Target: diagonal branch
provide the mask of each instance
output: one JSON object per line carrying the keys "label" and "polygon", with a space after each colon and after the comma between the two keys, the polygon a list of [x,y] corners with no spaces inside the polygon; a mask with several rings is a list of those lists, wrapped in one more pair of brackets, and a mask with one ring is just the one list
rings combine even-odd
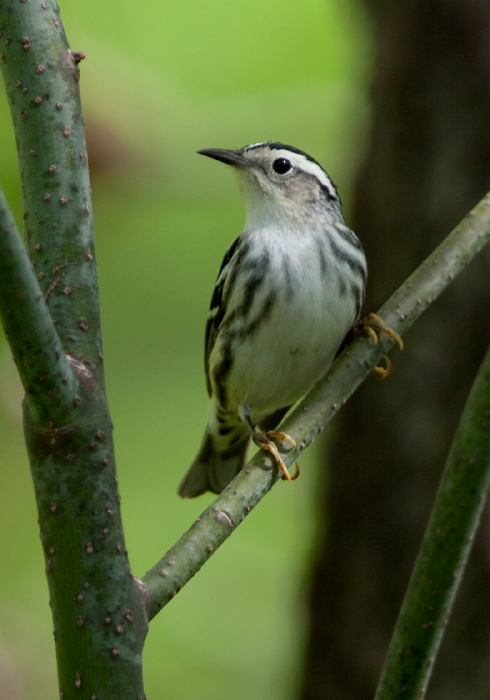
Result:
{"label": "diagonal branch", "polygon": [[33,268],[3,194],[0,189],[0,276],[2,283],[0,290],[0,317],[14,357],[31,409],[45,419],[55,420],[63,415],[68,407],[72,407],[78,384],[77,379],[64,352]]}
{"label": "diagonal branch", "polygon": [[460,584],[485,503],[490,483],[490,349],[482,364],[467,401],[451,448],[431,516],[398,619],[376,695],[376,700],[389,700],[403,696],[407,700],[425,697],[426,689],[433,669],[435,657],[442,639],[456,594]]}
{"label": "diagonal branch", "polygon": [[[268,491],[279,477],[277,473],[270,470],[270,459],[259,452],[180,539],[142,578],[149,595],[149,618],[153,618],[201,567]],[[490,239],[490,192],[475,207],[381,308],[378,313],[392,329],[403,335],[423,312]],[[290,414],[279,428],[295,438],[298,444],[283,458],[288,467],[313,440],[395,342],[383,334],[375,346],[367,337],[359,336],[346,348],[326,375]]]}

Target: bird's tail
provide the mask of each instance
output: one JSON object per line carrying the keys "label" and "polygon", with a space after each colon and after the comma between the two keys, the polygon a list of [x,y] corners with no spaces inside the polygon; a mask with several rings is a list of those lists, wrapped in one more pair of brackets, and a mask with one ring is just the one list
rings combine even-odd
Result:
{"label": "bird's tail", "polygon": [[181,497],[190,498],[198,496],[207,491],[219,494],[230,482],[243,467],[245,463],[247,450],[251,434],[247,434],[225,450],[216,451],[210,431],[206,430],[199,452],[179,485],[178,492]]}

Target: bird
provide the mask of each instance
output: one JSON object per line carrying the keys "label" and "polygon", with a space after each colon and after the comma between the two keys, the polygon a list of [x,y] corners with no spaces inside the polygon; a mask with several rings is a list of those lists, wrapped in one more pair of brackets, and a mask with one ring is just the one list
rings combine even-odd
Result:
{"label": "bird", "polygon": [[191,498],[208,491],[219,494],[244,466],[251,438],[262,449],[271,453],[284,478],[293,480],[276,447],[277,440],[295,440],[288,435],[274,430],[292,405],[308,392],[327,370],[348,333],[358,321],[365,294],[367,275],[366,257],[360,240],[345,223],[336,186],[317,160],[298,148],[279,142],[269,141],[248,145],[236,150],[209,148],[197,152],[228,165],[237,173],[245,204],[245,224],[242,232],[227,249],[216,280],[205,330],[205,368],[209,407],[208,423],[198,453],[181,482],[178,491],[181,497]]}

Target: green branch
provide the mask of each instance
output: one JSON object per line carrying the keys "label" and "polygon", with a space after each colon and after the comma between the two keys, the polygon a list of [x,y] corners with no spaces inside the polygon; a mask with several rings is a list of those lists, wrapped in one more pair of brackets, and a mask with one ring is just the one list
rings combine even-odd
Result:
{"label": "green branch", "polygon": [[72,369],[63,349],[31,263],[4,198],[3,193],[0,189],[0,278],[2,282],[0,290],[0,314],[5,332],[10,344],[31,411],[36,414],[39,420],[61,420],[67,408],[72,406],[78,391],[78,380]]}
{"label": "green branch", "polygon": [[[142,578],[149,595],[149,618],[154,617],[176,594],[242,521],[279,478],[277,472],[269,468],[270,458],[258,453],[173,547]],[[378,313],[392,329],[403,335],[423,312],[468,263],[490,240],[490,192],[479,203],[380,309]],[[326,375],[290,414],[279,428],[295,438],[298,444],[284,456],[285,463],[290,466],[318,434],[395,342],[382,333],[376,346],[368,337],[359,336],[346,348]]]}
{"label": "green branch", "polygon": [[81,55],[70,50],[56,1],[20,2],[16,0],[4,0],[0,5],[0,26],[3,53],[1,67],[15,131],[23,195],[25,228],[27,248],[65,351],[88,359],[97,370],[99,382],[103,381],[103,374],[97,277],[95,264],[89,175],[83,116],[79,96],[79,63]]}
{"label": "green branch", "polygon": [[420,549],[392,639],[376,696],[376,700],[414,699],[424,697],[433,668],[434,662],[471,549],[490,485],[490,349],[484,360],[470,393],[451,448],[428,526]]}
{"label": "green branch", "polygon": [[4,0],[0,3],[1,67],[15,129],[24,200],[27,253],[3,198],[0,202],[0,314],[27,394],[24,403],[24,428],[36,498],[54,626],[60,696],[65,698],[134,700],[144,697],[142,674],[142,651],[148,625],[141,591],[131,575],[123,533],[112,437],[112,425],[105,396],[99,307],[87,159],[79,90],[79,56],[70,50],[61,22],[58,5],[52,0],[42,2]]}

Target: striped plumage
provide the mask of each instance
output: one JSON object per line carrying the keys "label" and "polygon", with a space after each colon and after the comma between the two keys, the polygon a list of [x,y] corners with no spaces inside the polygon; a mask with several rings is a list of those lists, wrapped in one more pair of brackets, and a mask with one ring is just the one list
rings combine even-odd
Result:
{"label": "striped plumage", "polygon": [[329,177],[313,158],[293,147],[271,142],[247,146],[237,151],[211,149],[200,152],[235,167],[239,175],[246,205],[246,223],[243,231],[226,252],[215,286],[206,328],[205,365],[210,407],[208,424],[199,453],[179,486],[179,494],[185,497],[197,496],[207,490],[220,493],[243,466],[253,428],[269,430],[275,427],[291,405],[304,395],[326,371],[346,334],[358,318],[364,296],[367,268],[361,243],[344,222],[336,189]]}

